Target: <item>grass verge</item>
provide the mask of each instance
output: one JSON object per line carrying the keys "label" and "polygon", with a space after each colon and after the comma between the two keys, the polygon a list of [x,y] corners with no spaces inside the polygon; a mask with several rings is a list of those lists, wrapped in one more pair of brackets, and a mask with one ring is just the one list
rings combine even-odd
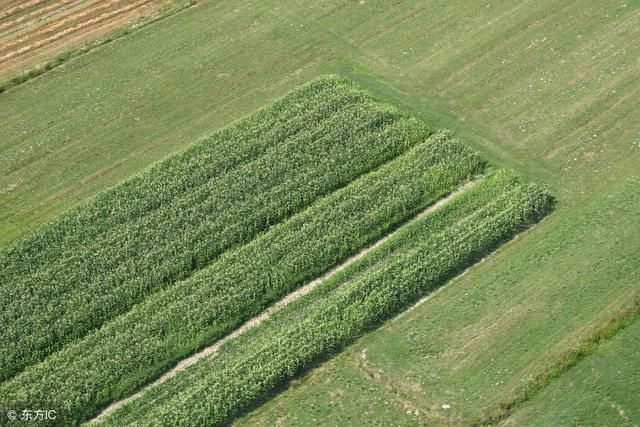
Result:
{"label": "grass verge", "polygon": [[544,371],[536,375],[533,379],[520,389],[515,391],[512,397],[487,410],[481,417],[471,424],[474,426],[495,425],[508,418],[521,406],[530,400],[545,388],[549,384],[597,350],[603,343],[607,342],[619,332],[640,318],[640,298],[636,297],[629,305],[617,313],[575,346],[562,354]]}

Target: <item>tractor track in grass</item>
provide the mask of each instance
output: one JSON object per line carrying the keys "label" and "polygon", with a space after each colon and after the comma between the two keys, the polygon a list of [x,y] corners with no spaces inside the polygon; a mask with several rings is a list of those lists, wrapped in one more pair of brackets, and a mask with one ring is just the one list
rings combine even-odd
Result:
{"label": "tractor track in grass", "polygon": [[276,312],[301,297],[307,294],[321,283],[343,270],[372,251],[383,245],[405,226],[421,219],[439,208],[454,198],[485,179],[485,175],[464,184],[450,194],[423,208],[409,219],[375,242],[366,246],[357,253],[347,258],[320,276],[288,294],[256,316],[248,320],[236,329],[227,335],[182,360],[155,380],[144,386],[133,394],[123,399],[113,402],[107,406],[95,417],[84,424],[86,425],[100,420],[127,403],[140,397],[149,389],[163,383],[196,362],[204,358],[215,354],[219,349],[224,344],[263,322]]}

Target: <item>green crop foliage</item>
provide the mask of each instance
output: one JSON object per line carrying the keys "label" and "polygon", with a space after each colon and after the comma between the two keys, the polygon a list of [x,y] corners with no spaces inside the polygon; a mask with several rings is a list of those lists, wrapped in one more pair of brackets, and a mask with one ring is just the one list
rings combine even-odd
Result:
{"label": "green crop foliage", "polygon": [[20,402],[42,402],[59,408],[66,422],[76,422],[88,418],[107,402],[120,397],[160,374],[169,366],[200,347],[220,337],[270,304],[399,225],[425,206],[458,187],[461,183],[482,171],[485,164],[468,149],[445,134],[439,132],[401,156],[318,201],[302,212],[279,224],[249,243],[223,255],[208,267],[175,286],[155,294],[123,315],[76,343],[65,348],[1,386],[0,393],[7,399]]}
{"label": "green crop foliage", "polygon": [[315,362],[337,350],[371,328],[375,327],[421,296],[439,286],[526,226],[542,217],[551,207],[551,199],[540,187],[519,182],[511,173],[499,172],[477,186],[465,192],[443,208],[403,228],[387,243],[285,308],[263,323],[220,348],[218,354],[203,359],[159,385],[151,388],[141,397],[124,405],[103,420],[106,425],[215,425],[224,423]]}
{"label": "green crop foliage", "polygon": [[302,210],[318,198],[344,186],[360,175],[378,167],[426,138],[428,131],[420,123],[377,105],[365,94],[335,77],[325,77],[309,83],[271,106],[191,147],[65,214],[29,237],[0,252],[0,306],[13,308],[0,312],[0,380],[6,379],[126,311],[149,295],[168,286],[202,268],[230,248],[246,243],[263,231]]}

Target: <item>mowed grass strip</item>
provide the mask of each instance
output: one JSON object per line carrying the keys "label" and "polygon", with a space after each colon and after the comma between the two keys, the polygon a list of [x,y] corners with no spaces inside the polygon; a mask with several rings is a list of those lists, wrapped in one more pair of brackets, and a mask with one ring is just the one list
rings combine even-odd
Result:
{"label": "mowed grass strip", "polygon": [[128,394],[138,386],[156,377],[178,360],[227,333],[274,301],[322,273],[414,215],[417,211],[451,191],[483,170],[485,164],[466,147],[442,133],[438,133],[401,156],[318,201],[302,212],[279,224],[249,243],[225,254],[212,264],[179,284],[156,294],[77,343],[70,345],[1,386],[0,393],[8,401],[49,404],[59,409],[60,420],[73,423],[86,419],[107,403]]}
{"label": "mowed grass strip", "polygon": [[510,426],[536,425],[541,426],[605,426],[609,425],[632,426],[637,425],[640,420],[640,401],[637,394],[640,389],[640,315],[637,303],[635,312],[628,321],[632,322],[619,331],[610,341],[590,344],[595,347],[593,352],[534,395],[506,419],[499,423],[494,421],[493,425]]}
{"label": "mowed grass strip", "polygon": [[180,154],[69,212],[31,236],[0,252],[0,306],[13,308],[0,312],[0,380],[6,379],[123,312],[146,297],[203,267],[229,248],[248,242],[261,232],[304,208],[318,198],[335,190],[402,153],[428,136],[428,130],[417,121],[404,118],[394,111],[379,106],[345,82],[332,76],[311,83],[272,106]]}
{"label": "mowed grass strip", "polygon": [[[311,364],[334,352],[366,331],[392,316],[422,295],[440,285],[512,236],[519,230],[543,216],[551,207],[550,197],[538,186],[519,183],[510,173],[500,172],[459,196],[439,211],[405,227],[391,241],[370,255],[382,262],[372,263],[369,255],[346,271],[333,277],[308,294],[287,306],[263,323],[221,347],[217,355],[203,359],[159,385],[152,387],[138,399],[128,402],[102,420],[107,425],[216,425],[226,423],[243,410],[258,402],[283,383],[294,377]],[[482,206],[468,213],[468,204]],[[503,191],[492,191],[491,186],[496,186]]]}

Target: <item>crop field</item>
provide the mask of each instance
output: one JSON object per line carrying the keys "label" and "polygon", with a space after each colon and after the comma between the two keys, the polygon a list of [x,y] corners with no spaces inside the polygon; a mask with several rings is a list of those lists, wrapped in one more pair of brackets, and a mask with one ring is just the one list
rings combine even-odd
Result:
{"label": "crop field", "polygon": [[[151,425],[168,421],[163,411],[175,412],[173,423],[198,421],[184,416],[204,401],[181,396],[193,387],[220,387],[200,422],[223,423],[305,367],[347,343],[456,274],[550,211],[552,200],[541,187],[522,183],[507,171],[487,172],[485,162],[446,132],[432,133],[419,122],[375,103],[372,98],[336,76],[315,79],[262,110],[176,154],[73,209],[26,238],[1,250],[3,307],[29,297],[12,311],[3,311],[1,392],[6,405],[54,405],[65,423],[86,422],[108,403],[126,397],[189,355],[223,337],[272,304],[391,231],[393,236],[283,309],[261,327],[230,342],[220,350],[223,366],[237,366],[248,371],[212,373],[209,365],[220,360],[208,356],[132,403],[152,410],[156,390],[178,397],[183,403],[163,403],[145,418]],[[446,203],[403,226],[420,211],[473,178],[481,181]],[[132,409],[126,404],[108,412],[106,423],[129,424]],[[195,374],[203,385],[192,383]]]}
{"label": "crop field", "polygon": [[640,120],[640,2],[575,0],[472,2],[434,0],[289,2],[59,1],[0,2],[0,58],[0,99],[0,425],[21,425],[5,417],[9,410],[56,409],[57,424],[174,425],[634,425],[640,424],[638,329],[640,290]]}
{"label": "crop field", "polygon": [[31,0],[15,2],[5,0],[0,3],[0,82],[18,71],[28,70],[37,65],[42,67],[51,57],[85,41],[95,39],[114,29],[150,18],[175,4],[175,0],[100,1],[92,0]]}
{"label": "crop field", "polygon": [[[414,120],[405,120],[392,112],[376,108],[365,97],[321,80],[294,93],[269,109],[217,134],[113,189],[102,193],[89,203],[67,213],[28,238],[0,252],[2,305],[17,304],[16,309],[2,312],[1,379],[9,378],[24,367],[40,360],[66,343],[83,336],[153,293],[201,268],[229,248],[248,242],[261,231],[303,209],[313,201],[395,156],[427,135],[427,130]],[[468,172],[473,173],[473,161]]]}
{"label": "crop field", "polygon": [[417,297],[435,288],[461,269],[512,235],[518,228],[541,217],[549,207],[550,198],[535,186],[519,184],[506,174],[498,173],[427,217],[403,227],[386,243],[274,315],[247,336],[243,335],[221,348],[216,356],[203,359],[160,385],[152,388],[141,397],[111,413],[105,420],[106,425],[125,425],[135,422],[150,425],[167,422],[173,425],[228,423],[230,417],[325,354],[343,345],[354,337],[388,317]]}

